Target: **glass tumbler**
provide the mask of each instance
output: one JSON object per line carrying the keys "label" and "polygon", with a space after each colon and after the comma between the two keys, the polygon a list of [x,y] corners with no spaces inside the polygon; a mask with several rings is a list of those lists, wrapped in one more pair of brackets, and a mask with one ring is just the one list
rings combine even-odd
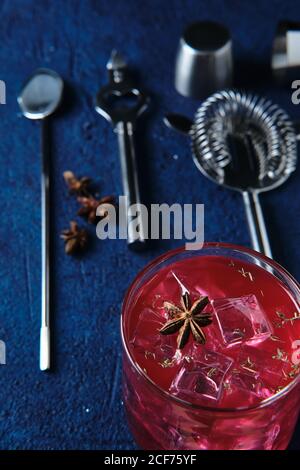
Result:
{"label": "glass tumbler", "polygon": [[157,258],[139,273],[128,290],[123,305],[121,321],[121,328],[123,348],[123,397],[129,426],[138,445],[144,450],[286,450],[291,437],[298,417],[300,405],[300,379],[299,375],[278,393],[262,401],[257,405],[237,409],[199,406],[182,400],[162,389],[151,380],[136,362],[130,350],[128,325],[133,303],[142,286],[148,281],[161,269],[176,261],[185,260],[192,262],[194,256],[220,256],[247,261],[271,272],[285,287],[296,303],[300,305],[300,287],[286,270],[272,260],[250,249],[227,244],[215,243],[207,243],[201,250],[191,251],[180,249],[171,251]]}

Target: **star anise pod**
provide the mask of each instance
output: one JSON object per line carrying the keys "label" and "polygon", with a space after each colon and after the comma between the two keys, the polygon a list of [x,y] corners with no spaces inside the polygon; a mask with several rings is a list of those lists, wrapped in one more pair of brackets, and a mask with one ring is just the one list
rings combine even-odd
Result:
{"label": "star anise pod", "polygon": [[181,307],[177,306],[169,302],[165,302],[164,306],[168,311],[171,317],[160,330],[160,334],[168,335],[174,333],[179,332],[177,339],[177,345],[179,349],[183,348],[187,342],[190,334],[190,332],[198,343],[205,344],[206,338],[202,328],[212,323],[212,317],[210,313],[204,313],[203,311],[210,302],[207,296],[202,296],[192,304],[189,294],[186,291],[181,298]]}
{"label": "star anise pod", "polygon": [[74,193],[78,195],[85,196],[89,196],[89,186],[92,180],[88,177],[83,177],[79,179],[75,176],[73,172],[69,171],[65,171],[63,174],[64,179],[69,189],[70,193]]}
{"label": "star anise pod", "polygon": [[103,218],[107,215],[107,211],[105,207],[100,208],[97,216],[97,208],[103,204],[114,204],[114,196],[106,196],[98,200],[92,196],[88,197],[78,197],[78,201],[82,206],[78,211],[78,215],[81,216],[86,217],[89,223],[96,223],[97,218]]}
{"label": "star anise pod", "polygon": [[75,221],[70,221],[70,229],[62,231],[61,237],[65,242],[65,252],[70,255],[82,250],[86,247],[88,239],[88,235],[86,229],[80,229]]}

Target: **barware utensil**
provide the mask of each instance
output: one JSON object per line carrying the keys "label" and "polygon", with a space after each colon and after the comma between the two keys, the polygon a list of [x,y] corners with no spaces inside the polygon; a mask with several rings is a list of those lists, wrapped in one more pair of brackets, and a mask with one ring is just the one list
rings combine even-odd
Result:
{"label": "barware utensil", "polygon": [[41,121],[41,155],[42,159],[41,178],[41,234],[42,256],[41,317],[40,342],[40,369],[44,371],[50,368],[50,260],[50,200],[49,163],[50,157],[48,136],[46,122],[49,116],[55,112],[61,101],[63,90],[63,80],[55,71],[47,69],[38,69],[32,74],[24,85],[18,98],[18,102],[22,111],[23,115],[29,119]]}

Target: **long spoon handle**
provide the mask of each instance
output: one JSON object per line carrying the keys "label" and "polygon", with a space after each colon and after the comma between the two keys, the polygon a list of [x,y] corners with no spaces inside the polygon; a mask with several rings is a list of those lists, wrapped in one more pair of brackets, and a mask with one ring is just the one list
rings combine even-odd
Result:
{"label": "long spoon handle", "polygon": [[49,164],[50,150],[49,152],[48,125],[48,120],[44,118],[41,122],[41,153],[42,161],[41,184],[41,233],[42,255],[42,264],[41,307],[40,351],[40,369],[44,371],[50,368],[50,209]]}
{"label": "long spoon handle", "polygon": [[272,254],[264,219],[258,195],[256,192],[243,191],[242,193],[246,212],[247,219],[249,227],[252,244],[253,249],[257,251],[262,253],[272,259]]}

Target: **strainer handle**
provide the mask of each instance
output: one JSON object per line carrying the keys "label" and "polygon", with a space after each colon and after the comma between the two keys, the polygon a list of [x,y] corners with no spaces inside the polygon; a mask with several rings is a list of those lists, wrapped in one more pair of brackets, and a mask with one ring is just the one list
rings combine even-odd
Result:
{"label": "strainer handle", "polygon": [[267,232],[262,210],[257,192],[244,191],[242,192],[246,213],[251,239],[253,249],[271,258],[272,258],[272,254]]}

